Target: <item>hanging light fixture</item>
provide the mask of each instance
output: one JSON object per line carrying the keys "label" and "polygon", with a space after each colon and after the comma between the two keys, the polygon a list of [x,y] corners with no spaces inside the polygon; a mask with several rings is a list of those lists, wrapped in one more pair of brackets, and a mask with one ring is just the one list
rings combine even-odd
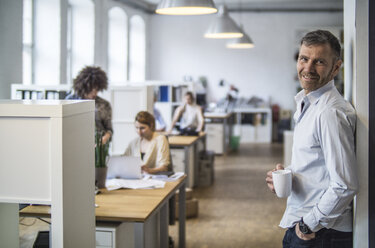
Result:
{"label": "hanging light fixture", "polygon": [[254,46],[254,44],[251,39],[247,34],[244,34],[244,36],[236,39],[231,42],[227,43],[226,47],[232,49],[240,49],[253,48]]}
{"label": "hanging light fixture", "polygon": [[220,5],[218,13],[214,20],[210,25],[207,31],[204,36],[206,38],[222,39],[229,38],[239,38],[243,36],[242,32],[241,31],[237,25],[233,20],[228,14],[227,7],[226,9],[225,5]]}
{"label": "hanging light fixture", "polygon": [[240,28],[243,34],[243,37],[234,39],[230,41],[226,44],[226,47],[232,49],[244,49],[253,48],[254,46],[254,44],[252,40],[243,30],[243,26],[241,24]]}
{"label": "hanging light fixture", "polygon": [[157,7],[155,12],[158,14],[167,15],[195,15],[212,14],[217,12],[217,8],[215,6],[213,2],[213,0],[161,0]]}

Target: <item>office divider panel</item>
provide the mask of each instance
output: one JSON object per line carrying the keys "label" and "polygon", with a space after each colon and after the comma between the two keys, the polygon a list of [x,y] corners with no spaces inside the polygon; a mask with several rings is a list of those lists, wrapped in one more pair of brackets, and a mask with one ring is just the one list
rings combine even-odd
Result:
{"label": "office divider panel", "polygon": [[[27,203],[42,204],[50,204],[52,225],[51,230],[53,247],[95,247],[94,166],[94,101],[71,101],[45,100],[37,101],[5,100],[0,102],[0,148],[0,210],[2,215],[14,211],[14,207],[8,208],[9,204]],[[0,221],[0,229],[2,233],[7,227]],[[18,217],[15,221],[18,227]]]}

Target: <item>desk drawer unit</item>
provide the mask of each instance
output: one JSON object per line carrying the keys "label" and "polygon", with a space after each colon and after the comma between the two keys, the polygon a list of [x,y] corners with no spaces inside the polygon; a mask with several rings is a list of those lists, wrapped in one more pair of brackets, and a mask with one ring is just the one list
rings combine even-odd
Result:
{"label": "desk drawer unit", "polygon": [[96,248],[113,247],[115,247],[115,229],[109,230],[98,230],[97,228],[96,233]]}
{"label": "desk drawer unit", "polygon": [[113,248],[116,247],[116,231],[117,225],[108,225],[110,224],[103,226],[97,226],[96,229],[96,248],[100,248],[109,247]]}
{"label": "desk drawer unit", "polygon": [[96,231],[96,248],[113,248],[130,247],[134,247],[134,231],[133,226],[129,223],[119,223],[101,222],[97,222]]}
{"label": "desk drawer unit", "polygon": [[223,124],[208,124],[207,123],[205,132],[206,131],[207,136],[206,142],[207,150],[211,150],[215,152],[216,154],[220,154],[224,153],[224,129]]}
{"label": "desk drawer unit", "polygon": [[173,166],[173,170],[176,172],[185,172],[185,150],[183,149],[170,149]]}

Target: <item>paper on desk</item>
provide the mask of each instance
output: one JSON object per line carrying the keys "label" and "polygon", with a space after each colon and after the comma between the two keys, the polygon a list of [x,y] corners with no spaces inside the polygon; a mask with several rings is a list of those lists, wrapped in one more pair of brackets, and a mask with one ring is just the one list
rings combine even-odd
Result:
{"label": "paper on desk", "polygon": [[142,180],[144,179],[137,180],[131,179],[107,179],[106,182],[106,186],[107,190],[114,190],[122,188],[137,189],[147,189],[160,188],[164,188],[166,182],[162,181],[153,179]]}
{"label": "paper on desk", "polygon": [[146,178],[154,179],[159,180],[166,182],[170,182],[178,180],[178,179],[184,175],[184,172],[175,172],[174,174],[168,177],[167,175],[160,175],[146,174],[145,177]]}

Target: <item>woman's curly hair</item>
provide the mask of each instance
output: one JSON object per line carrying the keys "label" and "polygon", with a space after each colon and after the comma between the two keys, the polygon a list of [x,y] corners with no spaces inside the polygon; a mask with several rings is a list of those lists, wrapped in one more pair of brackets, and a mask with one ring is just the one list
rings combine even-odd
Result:
{"label": "woman's curly hair", "polygon": [[108,85],[108,81],[106,73],[99,67],[90,66],[86,66],[86,67],[82,69],[74,80],[73,84],[73,88],[76,94],[81,97],[83,98],[93,90],[96,89],[100,91],[107,89]]}

